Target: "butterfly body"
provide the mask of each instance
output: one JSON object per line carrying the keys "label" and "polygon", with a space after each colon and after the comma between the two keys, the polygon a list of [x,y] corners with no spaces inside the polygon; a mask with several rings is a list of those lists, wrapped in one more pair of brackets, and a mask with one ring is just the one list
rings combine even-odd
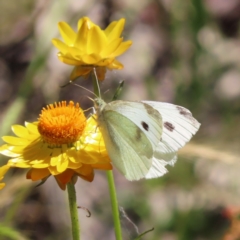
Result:
{"label": "butterfly body", "polygon": [[[114,165],[128,180],[137,180],[143,178],[151,178],[158,177],[167,172],[165,165],[169,164],[173,165],[176,160],[176,151],[186,143],[197,130],[200,124],[193,118],[187,109],[170,104],[157,102],[147,101],[135,102],[118,100],[106,104],[100,97],[95,100],[95,107],[97,115],[97,121],[103,137],[108,154]],[[192,126],[192,130],[184,132],[183,126]],[[175,143],[172,135],[179,138]],[[177,134],[178,129],[185,134]]]}

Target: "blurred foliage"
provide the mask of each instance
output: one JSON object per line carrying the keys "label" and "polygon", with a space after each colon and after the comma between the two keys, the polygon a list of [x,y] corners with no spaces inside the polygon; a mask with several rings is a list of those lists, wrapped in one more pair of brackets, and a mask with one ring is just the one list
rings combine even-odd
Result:
{"label": "blurred foliage", "polygon": [[[239,208],[240,188],[239,173],[240,133],[240,44],[239,35],[240,3],[236,1],[206,0],[185,1],[175,0],[129,1],[125,0],[117,1],[84,1],[70,0],[65,2],[21,0],[17,2],[13,1],[0,1],[0,101],[2,134],[9,132],[11,125],[28,121],[35,121],[42,107],[49,103],[59,100],[72,100],[79,101],[84,109],[92,105],[86,98],[87,92],[73,85],[62,88],[58,87],[66,83],[72,68],[59,62],[56,56],[57,52],[51,45],[50,39],[58,36],[57,29],[57,21],[68,21],[72,26],[76,26],[78,18],[86,15],[103,27],[107,26],[113,19],[126,18],[124,38],[133,40],[133,47],[119,59],[125,66],[122,71],[108,73],[108,78],[102,83],[102,89],[109,90],[103,97],[111,99],[120,81],[125,81],[120,98],[132,100],[148,99],[172,102],[190,109],[202,125],[196,137],[179,154],[179,159],[175,166],[168,168],[169,173],[158,179],[135,182],[128,182],[116,172],[119,203],[127,215],[123,229],[127,240],[136,226],[140,234],[154,227],[153,231],[147,233],[140,239],[163,240],[239,240],[239,228],[238,211],[226,214],[226,210]],[[24,179],[24,175],[18,170],[10,173],[6,178],[7,187],[1,191],[0,208],[1,223],[0,232],[1,239],[69,239],[68,206],[64,197],[65,192],[56,189],[56,183],[50,179],[43,186],[33,189],[29,187],[35,185]],[[112,232],[112,219],[106,181],[102,174],[97,172],[94,183],[77,182],[79,205],[88,208],[92,214],[91,218],[86,218],[84,211],[80,210],[82,234],[82,239],[114,239]],[[85,87],[90,88],[89,82],[79,78],[78,83]],[[7,160],[1,157],[3,163]]]}
{"label": "blurred foliage", "polygon": [[19,240],[25,240],[28,238],[23,237],[20,233],[9,227],[4,226],[0,225],[0,235],[2,239],[6,239]]}

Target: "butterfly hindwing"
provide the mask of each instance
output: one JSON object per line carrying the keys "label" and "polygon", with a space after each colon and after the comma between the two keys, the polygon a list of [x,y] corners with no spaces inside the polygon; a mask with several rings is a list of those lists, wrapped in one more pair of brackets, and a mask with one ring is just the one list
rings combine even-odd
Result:
{"label": "butterfly hindwing", "polygon": [[[155,149],[162,136],[162,118],[160,113],[152,107],[150,105],[140,102],[122,101],[118,100],[120,101],[114,101],[107,104],[105,108],[105,112],[109,111],[113,111],[115,113],[119,113],[119,114],[124,116],[128,119],[133,122],[135,126],[136,126],[143,131],[142,132],[146,135],[147,139],[151,142],[153,149]],[[120,123],[122,122],[118,122],[122,129],[126,127]]]}

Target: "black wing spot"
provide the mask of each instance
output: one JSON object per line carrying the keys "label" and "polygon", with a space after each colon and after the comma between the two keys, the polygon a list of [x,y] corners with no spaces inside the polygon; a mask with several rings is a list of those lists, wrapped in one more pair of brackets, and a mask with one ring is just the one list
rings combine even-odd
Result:
{"label": "black wing spot", "polygon": [[197,127],[198,126],[198,122],[196,120],[192,115],[191,112],[190,112],[186,109],[182,107],[178,106],[177,107],[177,108],[180,114],[181,115],[183,116],[192,122],[193,125]]}
{"label": "black wing spot", "polygon": [[172,123],[168,122],[164,122],[164,127],[171,132],[174,132],[172,131],[176,128],[175,127]]}
{"label": "black wing spot", "polygon": [[192,119],[192,115],[189,111],[182,107],[178,106],[177,107],[177,108],[180,114],[189,119]]}
{"label": "black wing spot", "polygon": [[141,124],[146,131],[150,130],[149,129],[149,125],[145,122],[142,121]]}

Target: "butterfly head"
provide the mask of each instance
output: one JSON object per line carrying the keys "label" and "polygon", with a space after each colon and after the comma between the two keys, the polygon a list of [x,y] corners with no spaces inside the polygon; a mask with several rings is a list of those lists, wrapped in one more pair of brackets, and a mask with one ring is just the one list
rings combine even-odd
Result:
{"label": "butterfly head", "polygon": [[98,111],[96,112],[101,112],[105,106],[106,104],[103,99],[99,98],[95,98],[94,101],[94,108]]}

